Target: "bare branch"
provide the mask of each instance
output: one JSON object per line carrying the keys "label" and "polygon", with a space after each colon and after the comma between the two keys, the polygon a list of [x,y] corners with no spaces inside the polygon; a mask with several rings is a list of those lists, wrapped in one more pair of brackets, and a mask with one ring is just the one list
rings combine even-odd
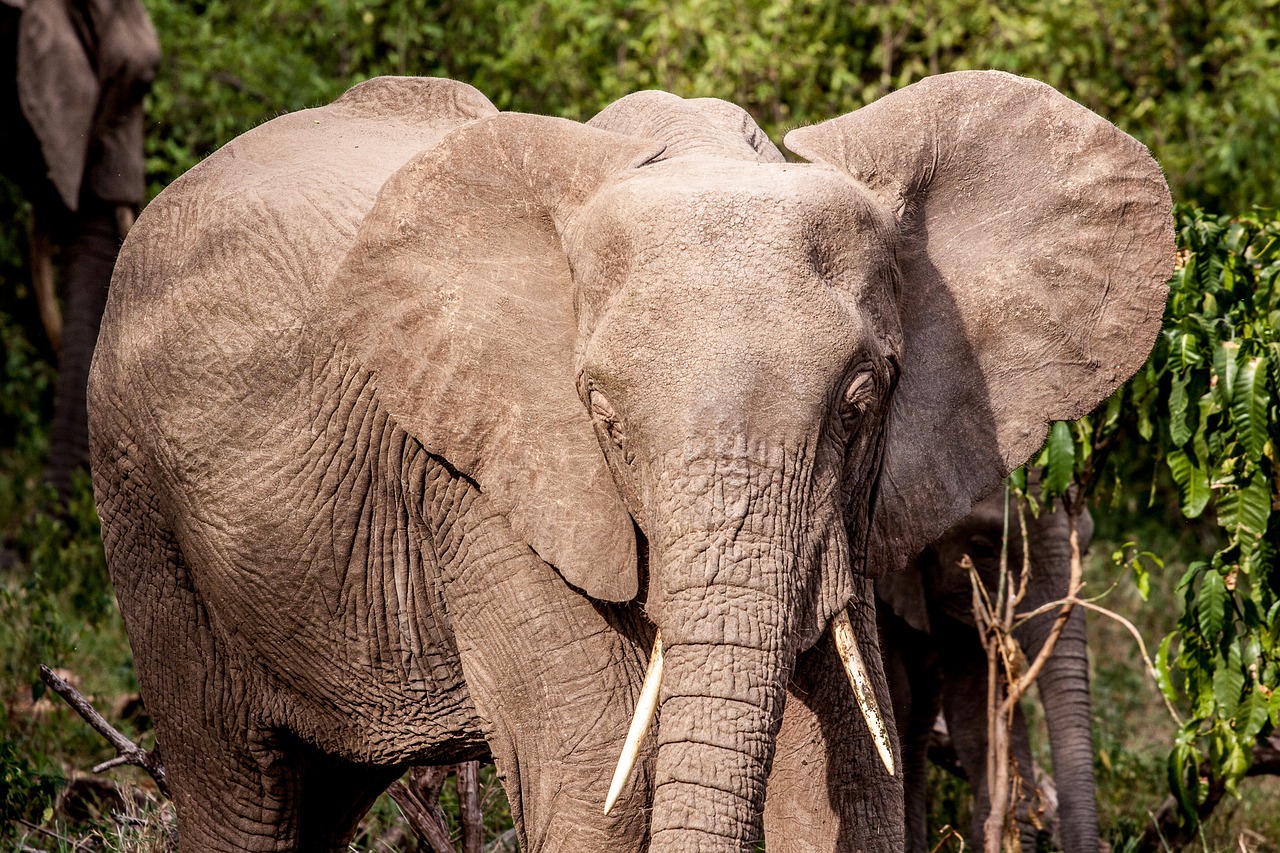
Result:
{"label": "bare branch", "polygon": [[39,671],[42,681],[69,704],[91,727],[105,738],[117,750],[117,756],[92,768],[96,774],[116,766],[127,764],[141,768],[150,775],[163,795],[170,797],[164,766],[161,761],[158,747],[150,752],[139,746],[116,729],[68,682],[47,666],[41,665]]}
{"label": "bare branch", "polygon": [[463,838],[463,853],[483,853],[483,814],[480,802],[479,761],[469,761],[457,766],[457,787]]}
{"label": "bare branch", "polygon": [[1071,550],[1071,568],[1068,593],[1040,651],[1024,672],[1012,685],[1006,700],[1009,705],[1015,705],[1035,681],[1052,653],[1060,636],[1068,621],[1073,608],[1078,601],[1077,595],[1082,587],[1082,557],[1078,533],[1077,514],[1064,507],[1064,511],[1068,512],[1069,530],[1069,538]]}

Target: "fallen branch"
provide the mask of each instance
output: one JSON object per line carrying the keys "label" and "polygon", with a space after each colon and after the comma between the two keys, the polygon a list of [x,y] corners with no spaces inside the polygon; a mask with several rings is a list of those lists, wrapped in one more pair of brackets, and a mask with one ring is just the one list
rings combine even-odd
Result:
{"label": "fallen branch", "polygon": [[47,666],[41,665],[39,671],[42,681],[69,704],[89,725],[106,739],[116,750],[118,756],[92,767],[93,773],[101,773],[111,768],[122,765],[131,765],[141,768],[150,775],[163,795],[170,796],[164,767],[160,758],[159,748],[147,751],[115,729],[72,685]]}

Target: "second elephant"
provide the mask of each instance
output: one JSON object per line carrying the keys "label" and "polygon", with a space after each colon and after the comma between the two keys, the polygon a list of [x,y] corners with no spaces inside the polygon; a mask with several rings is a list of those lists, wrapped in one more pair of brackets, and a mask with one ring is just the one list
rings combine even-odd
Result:
{"label": "second elephant", "polygon": [[[907,571],[879,579],[877,594],[885,663],[903,755],[907,821],[907,851],[917,853],[933,849],[927,835],[926,754],[929,736],[939,709],[943,713],[959,760],[975,791],[972,843],[982,849],[983,823],[990,809],[986,772],[987,740],[987,660],[973,614],[973,588],[962,558],[968,555],[990,595],[996,592],[1006,515],[1006,492],[1002,490],[979,503],[973,512],[921,553]],[[1045,712],[1059,797],[1060,839],[1065,853],[1097,853],[1098,843],[1084,611],[1076,606],[1037,682]],[[1026,614],[1067,596],[1071,571],[1070,525],[1067,511],[1057,504],[1037,515],[1025,513],[1031,573],[1019,613]],[[1023,777],[1016,807],[1025,850],[1035,850],[1035,829],[1028,815],[1036,807],[1031,752],[1025,720],[1019,710],[1011,734],[1011,755]],[[1051,611],[1030,620],[1014,631],[1027,661],[1033,660],[1044,645],[1055,617]],[[1008,565],[1015,584],[1020,576],[1024,547],[1014,498],[1008,498],[1009,541]],[[1094,527],[1090,515],[1084,510],[1077,521],[1080,550],[1087,548]]]}

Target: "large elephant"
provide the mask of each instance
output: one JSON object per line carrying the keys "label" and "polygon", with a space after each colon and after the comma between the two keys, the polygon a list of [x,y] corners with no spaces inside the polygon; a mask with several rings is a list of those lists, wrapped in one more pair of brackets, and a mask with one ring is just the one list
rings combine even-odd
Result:
{"label": "large elephant", "polygon": [[[967,555],[993,599],[997,589],[1006,518],[1006,492],[1002,490],[980,502],[969,514],[918,556],[907,569],[876,581],[880,611],[882,650],[903,754],[908,853],[924,853],[932,849],[927,833],[926,753],[935,718],[941,709],[960,763],[975,791],[971,842],[982,850],[983,825],[990,808],[986,776],[987,738],[987,657],[974,622],[972,581],[961,562]],[[1084,614],[1080,607],[1074,609],[1037,681],[1047,724],[1059,801],[1059,838],[1065,853],[1098,853],[1098,834]],[[1029,614],[1068,596],[1071,573],[1070,520],[1058,503],[1036,515],[1026,510],[1026,541],[1031,570],[1019,614]],[[1025,851],[1036,850],[1036,830],[1030,817],[1037,793],[1026,721],[1018,710],[1011,731],[1011,751],[1021,778],[1016,808]],[[1043,648],[1056,614],[1048,611],[1014,630],[1027,661],[1033,660]],[[1013,584],[1020,581],[1024,549],[1016,505],[1008,499],[1008,564]],[[1089,513],[1083,509],[1077,519],[1077,540],[1081,549],[1087,548],[1094,527]]]}
{"label": "large elephant", "polygon": [[[65,499],[74,472],[89,462],[85,404],[87,378],[112,271],[122,239],[144,199],[143,99],[154,77],[160,56],[156,34],[140,0],[0,0],[0,173],[18,184],[33,207],[31,267],[40,311],[60,361],[46,477]],[[64,312],[60,311],[54,293],[51,243],[62,245]]]}
{"label": "large elephant", "polygon": [[[404,767],[492,755],[501,771],[524,850],[750,851],[763,826],[770,850],[897,850],[902,844],[902,787],[876,633],[870,577],[903,564],[1040,446],[1049,420],[1082,415],[1142,363],[1158,329],[1174,254],[1169,194],[1159,168],[1141,145],[1047,85],[988,71],[931,78],[839,119],[791,132],[786,143],[811,163],[789,164],[739,107],[648,92],[623,98],[587,124],[497,111],[472,87],[445,80],[384,78],[358,85],[332,105],[278,118],[236,139],[167,189],[144,211],[121,253],[90,381],[90,416],[96,489],[108,559],[189,850],[340,850],[369,803]],[[618,776],[611,811],[604,803],[624,739],[635,745],[635,777]],[[625,738],[637,699],[659,717],[649,739]],[[634,735],[651,729],[648,711],[637,715]]]}

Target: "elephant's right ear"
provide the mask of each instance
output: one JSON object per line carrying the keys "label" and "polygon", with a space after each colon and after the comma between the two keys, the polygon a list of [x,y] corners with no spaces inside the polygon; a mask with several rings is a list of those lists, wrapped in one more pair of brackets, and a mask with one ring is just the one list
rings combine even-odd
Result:
{"label": "elephant's right ear", "polygon": [[613,178],[659,155],[663,147],[560,119],[505,113],[467,124],[409,162],[383,186],[335,280],[330,294],[343,336],[359,363],[372,370],[379,397],[394,420],[432,454],[472,481],[525,541],[572,585],[601,600],[629,601],[639,590],[633,525],[613,481],[575,380],[573,356],[577,330],[572,274],[558,234],[566,219]]}
{"label": "elephant's right ear", "polygon": [[845,116],[789,133],[784,141],[796,154],[841,170],[875,194],[898,219],[899,307],[903,334],[901,371],[888,422],[868,559],[873,573],[898,567],[963,516],[1007,474],[1041,446],[1052,420],[1072,420],[1085,414],[1143,365],[1159,329],[1175,252],[1169,191],[1159,167],[1139,142],[1043,83],[998,72],[957,72],[926,79]]}

